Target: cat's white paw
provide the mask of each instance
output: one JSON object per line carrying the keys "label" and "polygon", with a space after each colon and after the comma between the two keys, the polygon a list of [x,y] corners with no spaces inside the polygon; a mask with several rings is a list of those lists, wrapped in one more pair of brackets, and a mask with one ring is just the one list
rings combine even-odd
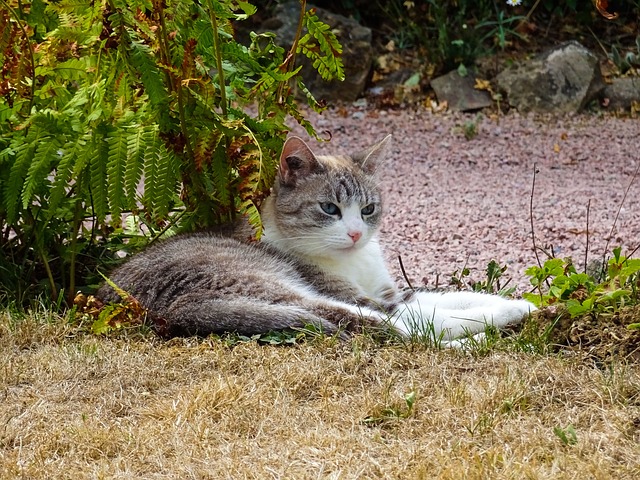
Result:
{"label": "cat's white paw", "polygon": [[526,300],[520,299],[505,299],[503,303],[500,306],[498,314],[494,316],[492,324],[497,327],[502,327],[519,323],[529,316],[531,312],[537,310],[537,307],[532,303]]}

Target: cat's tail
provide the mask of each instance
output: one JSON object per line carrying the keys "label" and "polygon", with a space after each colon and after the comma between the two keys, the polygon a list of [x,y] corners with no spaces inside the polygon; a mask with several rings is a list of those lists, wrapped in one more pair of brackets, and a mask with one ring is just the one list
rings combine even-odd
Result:
{"label": "cat's tail", "polygon": [[187,294],[179,297],[160,315],[150,317],[162,336],[206,336],[210,334],[235,333],[248,336],[289,329],[301,329],[310,326],[327,335],[338,335],[343,339],[349,336],[340,327],[308,309],[298,305],[269,303],[246,299],[235,300],[202,298],[197,294]]}

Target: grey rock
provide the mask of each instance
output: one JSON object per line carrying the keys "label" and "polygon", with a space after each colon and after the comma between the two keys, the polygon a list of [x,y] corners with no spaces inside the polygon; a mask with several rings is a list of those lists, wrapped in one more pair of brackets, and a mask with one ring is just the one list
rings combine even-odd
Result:
{"label": "grey rock", "polygon": [[[350,102],[356,100],[363,92],[371,70],[373,59],[372,34],[371,29],[363,26],[354,20],[308,4],[307,8],[315,8],[317,17],[332,28],[343,48],[342,58],[345,69],[345,80],[327,82],[322,79],[312,66],[310,61],[302,55],[297,56],[296,63],[303,65],[302,74],[305,84],[318,100],[336,101],[337,100]],[[268,21],[269,29],[275,32],[280,44],[288,46],[292,44],[297,28],[300,11],[300,4],[297,0],[277,5],[275,12],[276,16]]]}
{"label": "grey rock", "polygon": [[475,78],[470,72],[465,76],[461,76],[456,69],[444,75],[431,80],[430,84],[434,91],[439,102],[447,101],[449,109],[456,111],[466,111],[475,110],[491,106],[491,97],[487,91],[475,89]]}
{"label": "grey rock", "polygon": [[626,77],[622,78],[614,78],[611,84],[607,85],[604,90],[602,95],[607,101],[607,108],[613,110],[629,110],[634,102],[640,102],[640,78],[636,77]]}
{"label": "grey rock", "polygon": [[553,48],[537,57],[514,68],[503,71],[496,78],[499,88],[506,93],[509,104],[522,112],[557,113],[575,113],[580,111],[604,89],[598,58],[586,48],[577,42],[570,41]]}

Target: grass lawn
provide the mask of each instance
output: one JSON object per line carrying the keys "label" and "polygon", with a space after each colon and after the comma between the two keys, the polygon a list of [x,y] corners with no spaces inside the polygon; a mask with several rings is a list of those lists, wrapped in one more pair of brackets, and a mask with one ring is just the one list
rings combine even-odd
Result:
{"label": "grass lawn", "polygon": [[0,312],[0,478],[49,479],[120,478],[160,479],[249,478],[367,478],[520,479],[527,478],[640,479],[640,368],[623,360],[597,364],[581,355],[517,353],[500,344],[488,352],[473,354],[397,344],[383,345],[362,335],[349,342],[317,339],[290,346],[269,346],[251,342],[231,344],[219,339],[175,339],[168,342],[140,329],[103,336],[92,335],[86,325],[73,325],[45,313],[20,317]]}

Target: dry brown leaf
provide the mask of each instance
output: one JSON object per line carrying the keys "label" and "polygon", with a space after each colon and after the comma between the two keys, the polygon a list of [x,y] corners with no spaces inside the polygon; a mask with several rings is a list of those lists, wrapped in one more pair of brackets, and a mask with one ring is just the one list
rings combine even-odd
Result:
{"label": "dry brown leaf", "polygon": [[475,82],[474,89],[481,90],[485,90],[491,93],[492,93],[492,90],[490,82],[488,80],[476,78]]}
{"label": "dry brown leaf", "polygon": [[596,0],[595,4],[598,11],[601,15],[607,19],[612,20],[616,19],[620,15],[616,12],[612,13],[607,12],[608,5],[608,1],[606,0]]}

